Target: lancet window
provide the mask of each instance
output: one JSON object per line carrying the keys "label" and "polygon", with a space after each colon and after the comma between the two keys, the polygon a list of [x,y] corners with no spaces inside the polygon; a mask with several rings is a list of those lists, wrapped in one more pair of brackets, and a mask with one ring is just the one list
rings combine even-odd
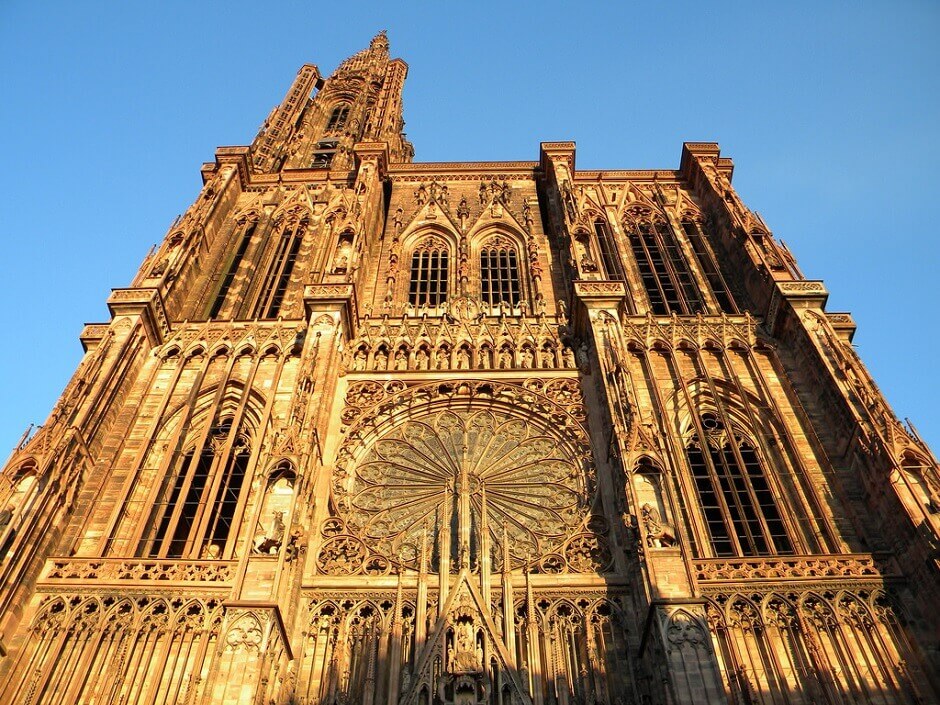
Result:
{"label": "lancet window", "polygon": [[603,220],[599,218],[594,221],[594,227],[602,262],[607,279],[620,281],[624,279],[623,269],[619,256],[617,246],[612,233],[607,223]]}
{"label": "lancet window", "polygon": [[409,289],[409,303],[414,307],[437,307],[446,303],[448,296],[449,264],[449,251],[446,245],[433,238],[420,243],[415,249],[412,255]]}
{"label": "lancet window", "polygon": [[689,241],[696,258],[708,284],[721,310],[727,313],[739,313],[728,286],[720,272],[717,262],[699,223],[690,218],[684,218],[682,222],[682,228]]}
{"label": "lancet window", "polygon": [[326,127],[327,131],[338,130],[343,128],[347,121],[350,108],[348,104],[340,104],[335,107],[331,113]]}
{"label": "lancet window", "polygon": [[250,440],[246,434],[232,428],[232,418],[226,417],[213,426],[204,436],[176,459],[164,482],[152,511],[149,524],[138,551],[140,555],[164,558],[221,558],[226,555],[242,492],[251,452]]}
{"label": "lancet window", "polygon": [[742,436],[726,428],[718,416],[711,413],[705,413],[698,419],[696,430],[686,448],[686,453],[704,520],[711,552],[716,556],[750,556],[793,553],[792,545],[761,462],[752,444]]}
{"label": "lancet window", "polygon": [[652,311],[655,315],[682,314],[696,314],[704,309],[700,294],[695,284],[691,271],[672,230],[665,220],[640,218],[632,224],[630,243]]}
{"label": "lancet window", "polygon": [[242,261],[256,229],[257,221],[252,220],[241,225],[242,235],[237,248],[229,264],[209,313],[209,318],[213,319],[217,317],[223,306],[229,291],[240,267]]}
{"label": "lancet window", "polygon": [[515,247],[510,244],[506,244],[497,239],[484,246],[480,253],[481,293],[483,302],[492,306],[497,306],[503,303],[507,303],[514,308],[520,305],[521,293],[517,251]]}
{"label": "lancet window", "polygon": [[285,227],[277,242],[275,253],[265,277],[255,309],[255,318],[276,318],[279,314],[303,238],[306,223],[302,221]]}

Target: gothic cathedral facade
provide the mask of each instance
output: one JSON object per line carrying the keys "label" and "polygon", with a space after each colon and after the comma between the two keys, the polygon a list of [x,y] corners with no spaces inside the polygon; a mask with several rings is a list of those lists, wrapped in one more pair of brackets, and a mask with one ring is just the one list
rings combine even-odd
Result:
{"label": "gothic cathedral facade", "polygon": [[21,705],[216,703],[295,705],[630,705],[932,703],[940,696],[940,467],[914,429],[899,422],[853,350],[851,315],[826,311],[825,285],[802,276],[793,257],[731,187],[732,162],[712,143],[685,143],[678,170],[578,171],[573,142],[544,143],[533,162],[416,163],[404,134],[401,96],[408,65],[391,57],[384,32],[326,77],[307,64],[249,146],[220,148],[202,170],[205,187],[126,287],[112,290],[109,322],[83,328],[84,358],[44,426],[23,438],[0,474],[0,702]]}

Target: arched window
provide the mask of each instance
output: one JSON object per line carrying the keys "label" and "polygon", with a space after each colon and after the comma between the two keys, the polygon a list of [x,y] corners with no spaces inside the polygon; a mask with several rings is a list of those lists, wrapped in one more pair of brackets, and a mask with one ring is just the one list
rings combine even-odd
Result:
{"label": "arched window", "polygon": [[481,292],[483,302],[492,306],[497,306],[503,303],[507,303],[514,308],[519,306],[521,298],[521,291],[516,248],[497,239],[483,247],[480,254]]}
{"label": "arched window", "polygon": [[694,314],[704,310],[701,298],[688,265],[672,230],[664,220],[642,218],[634,222],[630,240],[631,248],[639,269],[644,287],[648,295],[652,312],[657,315],[680,314]]}
{"label": "arched window", "polygon": [[209,313],[209,318],[213,319],[217,317],[223,305],[243,259],[257,226],[257,221],[253,220],[241,225],[242,235],[237,248],[229,264]]}
{"label": "arched window", "polygon": [[749,556],[793,553],[793,549],[768,481],[754,448],[750,442],[734,433],[729,433],[715,414],[707,413],[701,416],[698,428],[686,448],[686,452],[713,556]]}
{"label": "arched window", "polygon": [[345,125],[347,121],[350,108],[348,104],[340,104],[335,107],[332,112],[328,121],[326,129],[329,131],[342,129]]}
{"label": "arched window", "polygon": [[682,223],[683,230],[691,245],[702,271],[721,310],[727,313],[739,313],[731,295],[730,291],[721,273],[713,253],[708,245],[700,224],[691,218],[683,218]]}
{"label": "arched window", "polygon": [[447,301],[448,293],[449,263],[449,251],[445,245],[436,240],[431,239],[423,242],[415,249],[412,256],[409,289],[409,303],[414,307],[437,307],[442,305]]}
{"label": "arched window", "polygon": [[140,555],[164,558],[220,558],[224,556],[241,496],[251,452],[248,437],[232,430],[232,418],[224,418],[211,428],[199,447],[192,447],[180,457],[166,477],[157,502],[151,511],[150,520],[139,550]]}
{"label": "arched window", "polygon": [[256,318],[276,318],[279,313],[302,242],[306,223],[301,222],[291,226],[285,227],[278,241],[276,250],[263,283],[254,314]]}
{"label": "arched window", "polygon": [[624,279],[623,270],[615,241],[608,225],[604,220],[597,218],[594,223],[594,228],[597,239],[601,257],[607,279],[620,281]]}

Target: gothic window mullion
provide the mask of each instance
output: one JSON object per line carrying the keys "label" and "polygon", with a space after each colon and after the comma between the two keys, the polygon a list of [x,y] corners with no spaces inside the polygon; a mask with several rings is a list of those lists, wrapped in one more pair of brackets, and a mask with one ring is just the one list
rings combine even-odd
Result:
{"label": "gothic window mullion", "polygon": [[177,491],[174,487],[172,504],[168,503],[165,511],[169,512],[169,521],[166,522],[163,534],[151,550],[151,557],[165,558],[170,557],[169,553],[177,539],[186,501],[192,491],[194,481],[198,476],[199,468],[205,461],[206,445],[209,429],[205,429],[194,449],[184,456],[185,467],[178,476],[184,478]]}
{"label": "gothic window mullion", "polygon": [[148,528],[139,542],[145,547],[140,555],[157,556],[162,555],[164,539],[166,538],[182,489],[187,477],[187,472],[177,472],[170,478],[169,474],[181,463],[188,470],[193,460],[195,450],[190,450],[184,453],[174,453],[169,468],[165,474],[166,480],[163,491],[160,493],[157,506],[163,508],[154,514],[148,524],[154,524],[152,528]]}
{"label": "gothic window mullion", "polygon": [[773,546],[772,535],[764,513],[761,509],[761,505],[755,492],[752,481],[747,472],[748,466],[744,459],[739,443],[733,432],[729,430],[728,442],[735,458],[737,466],[741,473],[746,492],[762,531],[760,539],[767,547],[757,553],[773,553]]}
{"label": "gothic window mullion", "polygon": [[243,233],[236,251],[229,264],[209,313],[209,318],[213,319],[217,317],[224,304],[232,284],[237,274],[252,237],[256,229],[257,221],[253,221],[243,226]]}
{"label": "gothic window mullion", "polygon": [[168,557],[197,559],[201,557],[196,549],[199,543],[199,526],[207,504],[212,480],[216,477],[223,460],[209,445],[204,448],[194,472],[189,479],[190,483],[187,492],[178,504],[179,512],[176,518],[174,532],[167,551]]}
{"label": "gothic window mullion", "polygon": [[743,462],[742,468],[751,490],[756,507],[764,525],[767,539],[771,549],[776,553],[793,553],[793,547],[786,529],[786,524],[778,509],[770,482],[768,480],[756,451],[750,444],[746,442],[738,448],[738,453]]}
{"label": "gothic window mullion", "polygon": [[518,306],[522,301],[521,283],[519,275],[516,251],[513,249],[508,252],[509,271],[508,272],[508,280],[510,287],[511,302],[514,306]]}
{"label": "gothic window mullion", "polygon": [[705,236],[700,225],[694,221],[687,220],[682,222],[682,227],[715,298],[720,308],[725,312],[734,314],[739,312],[729,288],[722,274],[713,251]]}
{"label": "gothic window mullion", "polygon": [[448,252],[445,248],[440,254],[441,260],[441,266],[439,278],[440,287],[436,304],[438,306],[443,305],[447,299],[449,267],[449,257]]}
{"label": "gothic window mullion", "polygon": [[287,254],[283,261],[277,280],[277,284],[271,297],[265,318],[276,318],[280,311],[301,246],[304,231],[302,226],[298,226],[293,232]]}
{"label": "gothic window mullion", "polygon": [[235,460],[234,445],[238,439],[236,420],[230,418],[225,421],[228,425],[228,432],[221,450],[213,466],[209,481],[203,493],[203,499],[196,517],[191,535],[194,547],[198,546],[198,550],[194,552],[198,558],[203,557],[204,546],[214,530],[214,517],[220,492],[228,481],[228,475]]}
{"label": "gothic window mullion", "polygon": [[262,286],[258,294],[257,302],[255,307],[254,318],[260,318],[264,317],[264,313],[268,308],[270,304],[270,300],[273,293],[274,285],[277,280],[289,242],[290,232],[285,229],[278,237],[274,254],[267,268],[267,272],[263,280]]}
{"label": "gothic window mullion", "polygon": [[607,279],[621,281],[624,279],[622,266],[619,260],[618,249],[614,240],[610,229],[603,220],[597,219],[594,224],[595,233]]}
{"label": "gothic window mullion", "polygon": [[209,519],[202,542],[206,546],[219,546],[217,557],[223,558],[230,541],[235,514],[243,493],[244,483],[251,452],[249,445],[240,438],[240,444],[236,446],[225,464],[220,483],[209,495],[208,515]]}
{"label": "gothic window mullion", "polygon": [[651,230],[662,255],[664,265],[672,286],[675,291],[675,299],[678,309],[677,313],[692,314],[696,312],[696,304],[698,300],[698,294],[691,279],[691,274],[674,237],[666,224],[661,222],[651,224]]}
{"label": "gothic window mullion", "polygon": [[484,249],[481,253],[480,259],[481,263],[481,298],[483,302],[488,303],[492,300],[493,295],[492,280],[492,250]]}
{"label": "gothic window mullion", "polygon": [[[701,457],[701,464],[707,475],[699,478],[708,482],[717,507],[721,514],[722,530],[722,537],[729,546],[730,551],[723,555],[741,555],[741,549],[737,534],[731,521],[731,512],[727,503],[727,499],[723,491],[718,469],[715,465],[709,440],[701,421],[697,416],[693,416],[693,422],[695,426],[695,435],[699,445],[698,452]],[[716,538],[710,525],[707,528],[712,551],[716,556],[720,555],[716,543]],[[702,487],[700,481],[696,480],[700,505],[702,500]],[[718,524],[716,519],[709,520],[707,513],[701,508],[707,523]]]}
{"label": "gothic window mullion", "polygon": [[638,227],[631,238],[635,257],[641,274],[641,278],[652,310],[655,315],[667,315],[669,311],[669,305],[666,295],[661,286],[654,262],[646,241]]}
{"label": "gothic window mullion", "polygon": [[713,449],[716,464],[720,463],[725,481],[726,500],[729,506],[734,508],[733,524],[741,545],[743,555],[762,555],[767,553],[767,545],[760,525],[755,532],[754,522],[760,520],[755,510],[754,498],[750,496],[748,484],[732,449],[735,444],[733,440],[726,439],[720,446]]}

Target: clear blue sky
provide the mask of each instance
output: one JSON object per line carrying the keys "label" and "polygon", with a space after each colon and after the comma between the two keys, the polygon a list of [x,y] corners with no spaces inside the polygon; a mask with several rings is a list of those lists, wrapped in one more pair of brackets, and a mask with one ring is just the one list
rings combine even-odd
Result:
{"label": "clear blue sky", "polygon": [[899,415],[909,417],[940,452],[940,395],[937,171],[940,153],[940,2],[833,3],[610,3],[611,7],[558,3],[374,3],[314,2],[45,3],[6,0],[0,4],[0,142],[5,158],[0,173],[4,256],[0,259],[0,455],[5,455],[30,422],[42,423],[80,359],[81,324],[107,320],[105,301],[111,287],[126,286],[143,257],[200,189],[199,164],[213,159],[216,145],[247,144],[304,62],[316,63],[325,73],[366,44],[378,29],[388,28],[392,51],[411,65],[405,91],[406,129],[419,161],[537,159],[539,141],[575,139],[581,168],[676,168],[683,141],[717,141],[736,164],[734,183],[743,197],[791,247],[807,277],[824,279],[831,292],[829,311],[851,310],[859,324],[856,346]]}

